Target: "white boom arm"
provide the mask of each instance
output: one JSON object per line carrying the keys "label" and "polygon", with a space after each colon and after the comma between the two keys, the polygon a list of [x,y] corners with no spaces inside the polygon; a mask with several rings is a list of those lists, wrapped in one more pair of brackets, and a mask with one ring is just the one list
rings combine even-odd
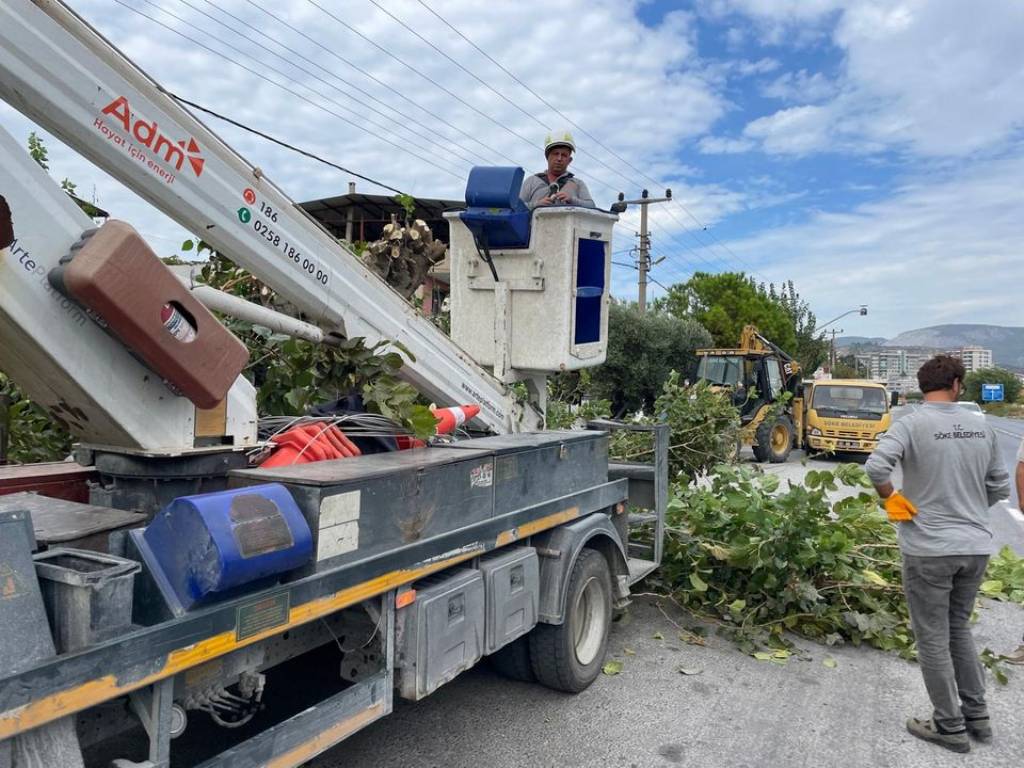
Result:
{"label": "white boom arm", "polygon": [[192,451],[204,431],[204,422],[212,418],[221,423],[209,433],[229,437],[228,447],[243,448],[256,446],[256,416],[254,387],[240,376],[230,391],[223,410],[203,416],[187,398],[174,396],[156,375],[71,301],[49,286],[47,275],[93,223],[11,135],[0,129],[0,190],[13,212],[15,243],[0,252],[0,370],[10,373],[29,395],[84,442],[135,452],[173,455]]}
{"label": "white boom arm", "polygon": [[334,239],[271,182],[174,100],[127,58],[62,3],[45,0],[7,0],[0,5],[0,97],[168,215],[263,280],[302,311],[305,320],[350,338],[362,337],[372,344],[384,339],[400,342],[414,355],[401,370],[407,382],[442,406],[472,401],[482,406],[478,421],[497,433],[539,428],[542,418],[535,410],[518,406],[503,386]]}

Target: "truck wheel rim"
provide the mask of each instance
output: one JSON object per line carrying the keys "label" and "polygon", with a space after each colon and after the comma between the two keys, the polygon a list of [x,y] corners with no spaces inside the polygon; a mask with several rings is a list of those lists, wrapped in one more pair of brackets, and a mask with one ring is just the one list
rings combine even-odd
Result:
{"label": "truck wheel rim", "polygon": [[783,425],[777,425],[772,432],[772,447],[776,452],[780,452],[785,449],[786,444],[788,437],[788,431]]}
{"label": "truck wheel rim", "polygon": [[577,595],[573,608],[574,649],[578,662],[585,666],[593,662],[602,647],[607,608],[599,579],[591,576]]}

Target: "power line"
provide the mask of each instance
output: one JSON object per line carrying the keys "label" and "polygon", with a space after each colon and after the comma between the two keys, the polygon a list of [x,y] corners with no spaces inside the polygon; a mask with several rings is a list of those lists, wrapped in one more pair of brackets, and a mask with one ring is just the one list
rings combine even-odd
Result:
{"label": "power line", "polygon": [[[434,79],[427,75],[334,14],[324,8],[315,0],[305,0],[310,4],[317,8],[348,30],[376,48],[392,59],[432,84],[468,108],[496,125],[503,130],[533,147],[535,142],[474,106]],[[537,117],[527,112],[451,57],[446,54],[431,42],[426,40],[397,17],[385,10],[386,14],[418,38],[425,41],[431,48],[485,85],[490,90],[547,129],[547,125]],[[636,183],[595,155],[589,155],[598,163],[630,184]],[[606,188],[615,190],[619,188],[585,170],[584,173]],[[375,1],[374,6],[380,7]]]}
{"label": "power line", "polygon": [[[423,0],[417,0],[421,5],[445,25],[466,42],[543,104],[593,142],[635,172],[642,176],[646,176],[643,172],[603,143],[539,94],[494,58]],[[375,0],[369,0],[376,5]]]}
{"label": "power line", "polygon": [[[240,62],[216,50],[196,39],[170,26],[121,0],[113,1],[138,15],[149,20],[214,55],[225,60],[267,82],[301,99],[316,108],[328,113],[359,130],[412,156],[445,173],[462,180],[462,176],[382,136],[371,131],[288,87],[273,80]],[[316,93],[313,89],[307,89]]]}
{"label": "power line", "polygon": [[[269,11],[252,0],[248,0],[249,4],[256,8],[276,22],[284,26],[322,50],[329,55],[343,63],[400,98],[464,137],[513,164],[517,163],[499,150],[481,141],[452,123],[423,106],[397,89],[381,80],[368,71],[345,58],[277,15]],[[415,119],[389,105],[388,107],[407,119]],[[352,86],[368,96],[372,95],[354,85]]]}
{"label": "power line", "polygon": [[[317,8],[323,13],[348,30],[370,44],[390,58],[416,74],[474,112],[513,136],[533,146],[534,142],[471,104],[443,85],[410,64],[370,38],[322,6],[315,0],[305,0],[310,4]],[[248,0],[251,4],[253,0]]]}
{"label": "power line", "polygon": [[262,138],[289,150],[363,180],[382,188],[400,194],[407,194],[398,189],[325,159],[313,153],[290,144],[207,108],[164,89],[160,88],[162,92],[179,102]]}
{"label": "power line", "polygon": [[494,93],[527,117],[538,123],[542,128],[551,129],[532,113],[528,112],[477,75],[445,52],[398,17],[385,8],[376,0],[367,0],[373,5],[439,54]]}
{"label": "power line", "polygon": [[[534,90],[435,10],[424,0],[417,0],[417,2],[493,64],[547,107],[616,159],[652,184],[661,187],[661,183],[614,151]],[[697,224],[701,231],[706,232],[739,263],[756,272],[753,267],[739,257],[723,243],[685,206],[676,198],[674,202]],[[689,230],[676,218],[677,222],[685,231]],[[704,248],[704,243],[694,236]],[[369,1],[380,7],[375,0]],[[448,60],[452,58],[442,53]],[[625,178],[620,174],[620,178]]]}
{"label": "power line", "polygon": [[[347,91],[327,81],[268,48],[262,43],[246,35],[212,15],[198,8],[187,0],[177,1],[245,40],[256,45],[269,54],[296,68],[330,88],[342,94],[360,106],[382,117],[386,120],[397,125],[401,128],[465,162],[473,163],[474,159],[461,154],[438,142],[430,135],[416,130],[407,123],[403,124],[379,109],[357,98]],[[236,22],[256,32],[293,55],[317,68],[350,87],[354,87],[351,83],[295,50],[271,38],[252,25],[222,9],[218,9]],[[387,106],[377,98],[370,95],[371,99]],[[217,8],[210,0],[204,0],[207,4]],[[418,147],[428,152],[432,150],[425,147]],[[151,5],[157,6],[149,0],[144,0]],[[173,14],[161,8],[164,13]],[[382,127],[376,122],[369,123]]]}

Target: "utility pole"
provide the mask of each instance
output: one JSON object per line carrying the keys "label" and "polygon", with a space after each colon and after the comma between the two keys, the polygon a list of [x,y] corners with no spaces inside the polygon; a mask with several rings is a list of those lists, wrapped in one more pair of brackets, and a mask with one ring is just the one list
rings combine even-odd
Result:
{"label": "utility pole", "polygon": [[834,372],[836,364],[835,339],[836,335],[844,333],[843,329],[837,329],[833,328],[828,332],[831,334],[830,347],[830,372],[834,377]]}
{"label": "utility pole", "polygon": [[648,230],[648,218],[647,207],[652,204],[669,201],[673,198],[671,189],[665,189],[665,197],[655,198],[649,197],[648,190],[644,189],[641,194],[641,198],[636,200],[622,201],[629,205],[639,205],[641,209],[638,262],[637,266],[638,272],[638,305],[641,313],[646,312],[647,274],[651,266],[650,253],[650,236]]}

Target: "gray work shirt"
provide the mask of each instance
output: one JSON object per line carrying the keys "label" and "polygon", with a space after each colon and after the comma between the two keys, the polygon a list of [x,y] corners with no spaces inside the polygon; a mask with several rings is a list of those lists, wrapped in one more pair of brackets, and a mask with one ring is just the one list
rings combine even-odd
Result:
{"label": "gray work shirt", "polygon": [[[540,205],[540,200],[549,195],[551,183],[547,179],[547,173],[543,172],[525,177],[520,192],[520,198],[531,211]],[[591,208],[597,207],[585,183],[567,172],[555,182],[560,186],[560,190],[570,195],[570,201],[563,204]]]}
{"label": "gray work shirt", "polygon": [[903,480],[902,493],[917,507],[918,513],[912,521],[897,524],[900,549],[905,554],[918,556],[989,555],[994,549],[988,507],[1010,496],[1009,476],[999,452],[995,431],[989,427],[983,414],[964,409],[955,403],[925,402],[909,415],[894,422],[867,461],[865,468],[873,483],[880,486],[888,481],[897,462],[902,462]]}

